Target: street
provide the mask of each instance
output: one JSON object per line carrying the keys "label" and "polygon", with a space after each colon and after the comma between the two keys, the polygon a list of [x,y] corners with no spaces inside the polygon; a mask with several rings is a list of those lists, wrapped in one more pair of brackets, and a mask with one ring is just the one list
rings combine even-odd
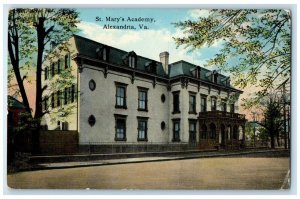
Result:
{"label": "street", "polygon": [[284,182],[290,167],[289,162],[290,158],[284,157],[277,158],[271,157],[221,157],[217,158],[206,158],[182,160],[124,164],[64,169],[47,170],[24,172],[9,174],[7,179],[9,188],[20,188],[24,189],[29,188],[38,189],[42,188],[51,189],[82,189],[86,188],[95,189],[190,189],[204,190],[219,189],[280,189]]}

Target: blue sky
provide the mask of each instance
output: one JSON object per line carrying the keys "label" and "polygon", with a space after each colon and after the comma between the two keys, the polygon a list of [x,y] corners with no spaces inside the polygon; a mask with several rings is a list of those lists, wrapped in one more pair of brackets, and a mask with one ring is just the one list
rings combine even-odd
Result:
{"label": "blue sky", "polygon": [[[167,50],[170,54],[170,63],[181,60],[185,60],[197,65],[203,66],[206,60],[218,52],[221,43],[217,43],[209,48],[206,47],[190,52],[182,46],[177,48],[172,37],[183,36],[183,32],[174,26],[172,23],[189,19],[196,19],[200,16],[204,16],[208,14],[208,11],[204,10],[182,9],[166,9],[160,8],[150,9],[140,8],[136,9],[116,8],[84,8],[79,10],[81,22],[78,27],[82,30],[79,34],[80,35],[117,48],[128,51],[134,50],[138,54],[142,56],[157,60],[159,60],[159,53]],[[141,22],[107,22],[105,17],[122,17],[126,19],[129,17],[136,18],[140,17],[145,18],[155,18],[155,23],[143,23],[150,28],[147,30],[140,29],[132,30],[113,30],[103,29],[104,24],[115,25],[135,25],[137,28],[140,23]],[[96,21],[96,17],[100,17],[102,21]]]}

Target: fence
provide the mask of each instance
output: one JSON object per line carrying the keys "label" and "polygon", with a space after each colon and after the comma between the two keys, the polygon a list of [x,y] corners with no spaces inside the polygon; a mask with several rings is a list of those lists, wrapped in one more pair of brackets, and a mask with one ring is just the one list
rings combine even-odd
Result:
{"label": "fence", "polygon": [[270,143],[267,141],[256,140],[255,142],[252,140],[248,140],[250,141],[245,141],[245,147],[248,148],[268,148],[270,147]]}
{"label": "fence", "polygon": [[75,131],[60,131],[62,130],[57,131],[53,130],[55,131],[40,131],[40,153],[43,154],[74,154],[78,152],[78,141],[79,143],[78,133]]}
{"label": "fence", "polygon": [[179,151],[194,150],[198,149],[198,145],[190,143],[177,143],[155,142],[133,143],[135,142],[130,143],[128,142],[124,143],[120,143],[112,142],[114,143],[100,142],[87,142],[85,143],[80,143],[79,148],[79,153],[84,153],[82,154],[90,153],[88,154],[97,153],[109,154],[112,153],[126,153],[147,152],[152,152],[173,151]]}

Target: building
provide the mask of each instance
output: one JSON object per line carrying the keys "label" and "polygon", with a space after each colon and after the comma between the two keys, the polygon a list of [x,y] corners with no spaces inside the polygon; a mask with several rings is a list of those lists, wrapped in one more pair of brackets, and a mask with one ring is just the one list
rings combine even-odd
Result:
{"label": "building", "polygon": [[[59,50],[57,46],[53,51],[59,52],[58,56],[50,58],[45,62],[43,84],[52,88],[45,91],[43,104],[44,110],[50,112],[43,117],[42,123],[45,129],[52,130],[78,130],[80,146],[98,146],[104,150],[107,145],[117,148],[121,146],[123,151],[134,145],[141,147],[141,150],[147,150],[152,146],[164,150],[171,146],[180,149],[190,146],[198,148],[213,148],[218,147],[227,148],[240,147],[244,138],[245,116],[238,113],[238,98],[242,91],[236,89],[230,85],[230,79],[216,71],[210,71],[206,69],[184,61],[179,61],[175,63],[169,63],[169,52],[163,52],[159,54],[160,61],[152,60],[136,54],[134,51],[128,52],[75,35],[68,42],[68,51]],[[62,81],[67,78],[65,71],[73,76],[69,82],[56,87]],[[73,106],[72,113],[59,115],[60,110],[65,110]]]}
{"label": "building", "polygon": [[8,95],[7,102],[7,138],[8,154],[8,161],[10,162],[14,156],[14,152],[17,151],[21,151],[24,146],[23,151],[26,151],[26,147],[23,143],[27,141],[28,140],[26,136],[26,130],[28,127],[27,119],[28,115],[26,113],[26,108],[22,102],[13,97]]}
{"label": "building", "polygon": [[8,96],[8,112],[7,116],[8,132],[11,132],[18,131],[23,124],[24,122],[24,116],[22,116],[26,111],[26,107],[20,101],[15,98],[11,96]]}

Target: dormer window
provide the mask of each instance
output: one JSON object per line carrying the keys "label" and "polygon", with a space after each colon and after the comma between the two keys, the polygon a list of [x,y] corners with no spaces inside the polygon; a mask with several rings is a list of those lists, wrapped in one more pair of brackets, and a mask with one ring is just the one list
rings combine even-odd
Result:
{"label": "dormer window", "polygon": [[135,52],[134,51],[130,51],[132,52],[129,52],[127,56],[128,56],[128,66],[132,68],[136,68],[137,64],[137,56]]}
{"label": "dormer window", "polygon": [[102,60],[107,61],[107,49],[105,48],[103,48],[102,56]]}
{"label": "dormer window", "polygon": [[192,76],[196,78],[200,78],[200,74],[201,68],[198,66],[190,70],[192,74]]}
{"label": "dormer window", "polygon": [[230,77],[226,77],[224,78],[223,78],[220,80],[222,84],[226,86],[230,86]]}
{"label": "dormer window", "polygon": [[109,55],[108,50],[109,50],[107,46],[103,46],[96,49],[96,51],[97,55],[99,59],[104,61],[108,61],[108,53]]}
{"label": "dormer window", "polygon": [[128,64],[129,62],[129,67],[135,68],[135,61],[136,61],[134,56],[129,56],[128,60],[129,58],[128,62],[129,60]]}
{"label": "dormer window", "polygon": [[145,64],[145,68],[147,72],[156,74],[157,72],[157,63],[154,61],[150,62],[148,62]]}
{"label": "dormer window", "polygon": [[230,86],[230,78],[228,78],[226,82],[226,85],[229,86]]}
{"label": "dormer window", "polygon": [[217,71],[213,71],[211,75],[211,79],[213,83],[218,83],[218,75]]}

